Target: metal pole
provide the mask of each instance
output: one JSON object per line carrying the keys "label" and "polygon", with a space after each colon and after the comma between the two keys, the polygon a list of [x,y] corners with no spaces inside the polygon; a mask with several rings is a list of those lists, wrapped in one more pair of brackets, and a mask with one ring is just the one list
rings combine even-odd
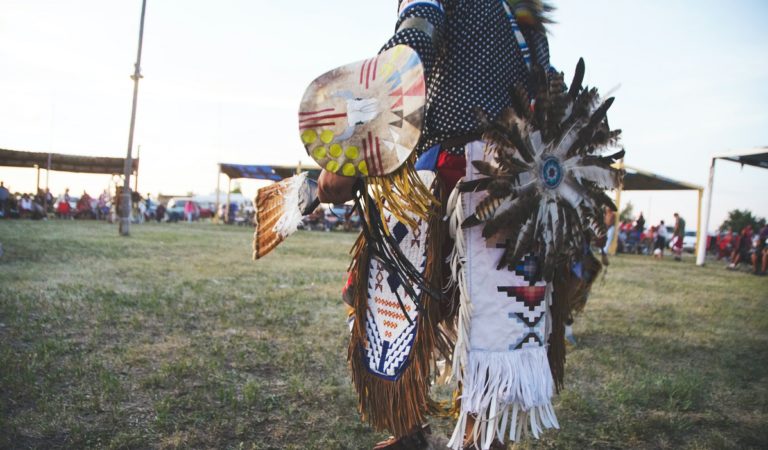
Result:
{"label": "metal pole", "polygon": [[218,224],[219,222],[220,197],[220,182],[221,170],[221,166],[219,163],[219,171],[217,172],[216,195],[216,204],[214,214],[214,223]]}
{"label": "metal pole", "polygon": [[[712,158],[708,182],[706,190],[706,201],[703,213],[704,219],[702,228],[704,233],[707,233],[709,228],[709,223],[711,212],[712,199],[715,170],[716,158]],[[706,257],[706,245],[704,246],[700,246],[697,250],[697,259],[696,264],[702,267],[705,263]]]}
{"label": "metal pole", "polygon": [[36,196],[39,192],[40,188],[40,166],[37,164],[34,165],[34,166],[36,170],[36,187],[35,194]]}
{"label": "metal pole", "polygon": [[49,191],[49,176],[51,169],[51,154],[49,153],[48,155],[46,171],[46,190]]}
{"label": "metal pole", "polygon": [[130,177],[132,170],[132,150],[137,104],[139,80],[142,78],[140,65],[143,41],[144,21],[145,16],[146,0],[142,0],[142,6],[137,57],[134,73],[131,78],[134,82],[134,87],[131,118],[128,141],[127,156],[125,160],[124,173],[124,182],[121,203],[119,234],[123,236],[129,236],[130,232],[131,200]]}
{"label": "metal pole", "polygon": [[225,207],[226,214],[224,220],[225,225],[230,223],[230,208],[231,204],[230,201],[231,187],[231,183],[232,179],[231,179],[228,174],[227,194],[226,199],[226,209]]}
{"label": "metal pole", "polygon": [[699,249],[703,242],[704,252],[705,256],[707,249],[707,236],[708,234],[706,230],[704,230],[704,239],[702,242],[702,234],[701,219],[702,207],[703,189],[697,190],[698,195],[697,218],[697,228],[695,245],[694,250],[694,254],[698,256]]}
{"label": "metal pole", "polygon": [[[620,223],[621,201],[621,194],[623,189],[623,185],[619,185],[616,190],[615,204],[617,208],[614,218],[614,230],[611,242],[608,245],[608,254],[613,257],[616,254],[618,246],[618,240]],[[625,160],[621,159],[617,168],[624,169],[624,161]]]}

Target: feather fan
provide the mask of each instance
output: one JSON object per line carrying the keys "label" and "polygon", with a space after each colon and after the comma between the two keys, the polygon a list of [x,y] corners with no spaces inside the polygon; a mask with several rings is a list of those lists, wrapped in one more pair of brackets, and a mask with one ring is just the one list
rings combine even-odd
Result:
{"label": "feather fan", "polygon": [[483,224],[483,234],[486,238],[501,232],[511,235],[498,267],[513,267],[524,254],[533,252],[539,255],[545,280],[551,281],[557,266],[570,258],[580,258],[583,253],[584,240],[595,238],[604,233],[604,227],[600,227],[603,206],[617,209],[604,191],[621,187],[624,172],[612,165],[624,156],[624,150],[603,156],[608,148],[617,146],[621,130],[610,130],[606,116],[614,98],[601,99],[596,89],[582,86],[585,67],[580,59],[569,89],[565,88],[562,74],[547,74],[539,68],[532,73],[535,84],[535,108],[533,112],[523,106],[529,102],[527,90],[520,86],[513,88],[513,107],[503,112],[497,120],[490,120],[483,111],[476,111],[484,131],[483,138],[486,142],[490,161],[473,161],[474,168],[486,178],[459,185],[460,192],[485,191],[488,195],[462,224],[462,229]]}
{"label": "feather fan", "polygon": [[254,259],[259,259],[272,251],[289,236],[296,231],[304,215],[311,213],[319,204],[316,194],[316,182],[308,178],[306,172],[280,181],[258,190],[255,199],[255,217],[256,227],[253,241]]}

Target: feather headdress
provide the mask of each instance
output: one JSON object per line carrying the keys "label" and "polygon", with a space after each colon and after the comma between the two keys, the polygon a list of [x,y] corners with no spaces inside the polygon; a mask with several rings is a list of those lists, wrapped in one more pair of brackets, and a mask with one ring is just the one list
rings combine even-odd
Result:
{"label": "feather headdress", "polygon": [[507,244],[498,268],[514,266],[524,254],[533,252],[540,254],[544,279],[550,282],[559,263],[582,258],[585,233],[604,234],[601,217],[604,205],[616,211],[616,207],[604,191],[620,187],[624,172],[611,165],[624,156],[624,150],[605,156],[603,152],[608,148],[617,145],[620,130],[611,130],[605,116],[614,99],[601,99],[595,88],[582,87],[585,67],[580,59],[570,88],[566,91],[562,74],[550,75],[549,80],[541,68],[534,68],[536,92],[533,112],[526,89],[521,86],[515,87],[513,108],[507,110],[496,120],[490,121],[482,111],[477,111],[484,130],[483,138],[493,161],[473,161],[474,169],[486,177],[459,185],[460,192],[487,191],[489,195],[462,224],[462,229],[484,223],[483,235],[487,238],[503,231]]}

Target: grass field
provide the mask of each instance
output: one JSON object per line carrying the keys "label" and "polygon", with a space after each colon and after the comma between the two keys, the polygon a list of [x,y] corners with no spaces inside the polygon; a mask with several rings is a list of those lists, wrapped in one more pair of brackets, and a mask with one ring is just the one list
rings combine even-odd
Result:
{"label": "grass field", "polygon": [[[346,326],[339,294],[354,235],[339,233],[301,233],[287,241],[274,255],[257,263],[250,260],[250,229],[205,225],[169,224],[133,226],[131,238],[118,239],[116,228],[102,223],[1,221],[0,238],[5,253],[0,259],[0,448],[276,448],[311,449],[368,448],[383,437],[359,422],[346,366]],[[724,271],[719,264],[700,269],[691,263],[657,262],[644,257],[615,257],[605,280],[597,283],[585,313],[577,319],[575,329],[579,344],[568,354],[565,391],[556,402],[562,431],[547,433],[543,440],[522,442],[518,448],[768,448],[768,278]],[[436,418],[432,428],[447,434],[451,421]]]}

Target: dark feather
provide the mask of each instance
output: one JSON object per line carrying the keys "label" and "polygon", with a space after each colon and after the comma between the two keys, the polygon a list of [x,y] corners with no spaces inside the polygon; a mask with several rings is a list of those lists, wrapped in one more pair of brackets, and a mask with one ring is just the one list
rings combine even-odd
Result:
{"label": "dark feather", "polygon": [[522,223],[530,216],[530,212],[538,202],[539,196],[537,193],[536,195],[527,195],[519,197],[516,201],[514,205],[486,222],[482,234],[486,239],[494,235],[502,229],[509,229],[517,227]]}
{"label": "dark feather", "polygon": [[506,260],[500,261],[500,265],[509,267],[511,271],[525,254],[533,252],[536,246],[535,235],[536,228],[535,219],[535,212],[533,212],[525,219],[524,224],[521,228],[518,234],[517,240],[511,240],[507,243],[513,245],[511,252],[505,253]]}
{"label": "dark feather", "polygon": [[474,213],[473,215],[469,216],[462,222],[461,227],[462,229],[466,229],[480,224],[482,223]]}
{"label": "dark feather", "polygon": [[498,168],[489,162],[481,160],[476,160],[472,162],[473,167],[481,174],[489,177],[493,177],[499,175],[499,171]]}
{"label": "dark feather", "polygon": [[601,190],[590,193],[595,200],[598,205],[602,205],[606,206],[613,211],[617,211],[617,208],[614,202]]}
{"label": "dark feather", "polygon": [[580,58],[578,62],[575,70],[573,79],[571,83],[568,95],[572,101],[575,101],[582,88],[582,85],[585,73],[585,64],[583,58]]}
{"label": "dark feather", "polygon": [[513,88],[511,97],[513,109],[518,117],[528,120],[530,120],[531,112],[530,106],[531,102],[526,88],[520,84],[516,84]]}
{"label": "dark feather", "polygon": [[464,193],[468,192],[472,192],[483,191],[487,189],[489,184],[495,179],[488,177],[484,178],[480,178],[475,180],[467,181],[463,181],[458,184],[459,193],[460,192]]}
{"label": "dark feather", "polygon": [[587,125],[579,131],[577,139],[571,146],[567,152],[567,156],[571,156],[577,154],[583,154],[578,150],[583,150],[586,145],[590,143],[597,128],[605,118],[608,110],[612,104],[615,98],[611,97],[598,107],[590,117]]}

